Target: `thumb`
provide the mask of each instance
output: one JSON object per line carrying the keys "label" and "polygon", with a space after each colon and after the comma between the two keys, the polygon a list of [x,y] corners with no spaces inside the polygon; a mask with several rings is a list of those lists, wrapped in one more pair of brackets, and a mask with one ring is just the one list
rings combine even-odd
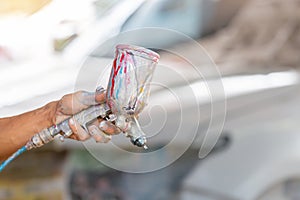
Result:
{"label": "thumb", "polygon": [[95,105],[101,103],[105,102],[105,96],[106,96],[104,88],[100,86],[96,90],[96,92],[91,92],[83,91],[76,93],[75,94],[75,99],[77,99],[79,103],[80,103],[87,106]]}

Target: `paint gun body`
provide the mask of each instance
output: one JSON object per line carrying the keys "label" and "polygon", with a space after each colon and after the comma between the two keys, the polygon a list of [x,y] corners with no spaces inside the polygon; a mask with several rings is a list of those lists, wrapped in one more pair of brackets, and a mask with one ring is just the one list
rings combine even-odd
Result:
{"label": "paint gun body", "polygon": [[[74,115],[75,120],[87,131],[90,123],[99,118],[111,121],[127,136],[134,145],[147,149],[146,142],[146,137],[138,122],[137,117],[146,105],[150,91],[150,83],[152,79],[153,73],[159,58],[158,54],[150,50],[140,47],[125,45],[118,45],[116,48],[116,55],[113,64],[106,92],[106,102],[98,105],[92,106]],[[49,128],[45,129],[34,135],[26,145],[27,149],[37,148],[53,140],[55,136],[60,135],[61,140],[62,138],[69,137],[72,133],[68,123],[69,119],[67,119],[62,122]]]}

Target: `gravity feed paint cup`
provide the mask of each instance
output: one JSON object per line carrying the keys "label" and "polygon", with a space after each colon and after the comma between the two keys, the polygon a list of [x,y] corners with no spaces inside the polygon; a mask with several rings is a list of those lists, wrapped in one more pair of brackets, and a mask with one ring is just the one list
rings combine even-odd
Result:
{"label": "gravity feed paint cup", "polygon": [[160,57],[158,54],[148,49],[136,46],[128,45],[121,45],[116,46],[115,58],[113,64],[107,88],[107,95],[106,100],[108,105],[113,113],[117,115],[130,116],[137,116],[143,109],[147,105],[147,101],[150,93],[150,83],[152,79],[153,73],[156,66]]}

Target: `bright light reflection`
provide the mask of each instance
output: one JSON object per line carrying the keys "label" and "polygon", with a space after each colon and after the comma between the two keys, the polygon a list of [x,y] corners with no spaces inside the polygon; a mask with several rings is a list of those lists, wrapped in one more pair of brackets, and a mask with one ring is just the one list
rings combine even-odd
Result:
{"label": "bright light reflection", "polygon": [[[289,71],[283,72],[276,72],[268,74],[249,75],[233,76],[227,77],[223,77],[222,80],[226,98],[228,98],[250,93],[274,88],[278,88],[287,86],[295,84],[299,82],[299,75],[297,72]],[[210,101],[210,93],[208,85],[212,85],[217,82],[214,80],[210,80],[206,82],[201,81],[191,84],[193,90],[199,101],[204,103]],[[212,91],[217,97],[222,98],[221,93],[217,91]]]}

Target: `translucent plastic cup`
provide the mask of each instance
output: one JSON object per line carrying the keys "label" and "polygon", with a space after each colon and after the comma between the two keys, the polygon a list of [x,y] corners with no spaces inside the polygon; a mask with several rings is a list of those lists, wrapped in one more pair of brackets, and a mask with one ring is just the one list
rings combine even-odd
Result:
{"label": "translucent plastic cup", "polygon": [[116,48],[116,53],[112,68],[108,85],[107,90],[107,102],[109,106],[113,113],[119,113],[123,115],[138,115],[143,109],[147,104],[148,97],[150,92],[150,83],[152,79],[153,73],[159,59],[159,55],[151,50],[140,47],[128,45],[117,45]]}

